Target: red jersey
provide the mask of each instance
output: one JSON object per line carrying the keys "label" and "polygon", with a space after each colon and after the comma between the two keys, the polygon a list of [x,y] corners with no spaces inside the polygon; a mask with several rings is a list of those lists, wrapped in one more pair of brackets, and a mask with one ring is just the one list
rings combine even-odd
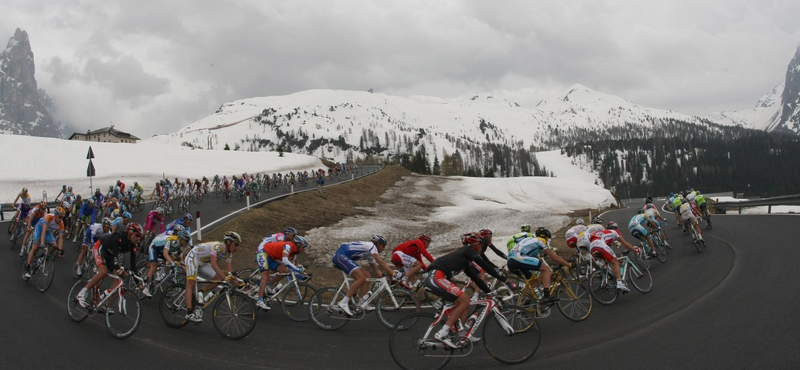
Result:
{"label": "red jersey", "polygon": [[282,260],[284,251],[288,251],[290,258],[299,252],[297,246],[293,242],[285,241],[279,241],[277,242],[266,243],[259,247],[273,260],[279,261]]}
{"label": "red jersey", "polygon": [[621,237],[620,231],[616,230],[604,230],[598,231],[590,236],[590,241],[594,242],[594,241],[598,240],[602,240],[606,245],[610,246],[614,242]]}
{"label": "red jersey", "polygon": [[431,262],[435,260],[426,249],[422,240],[418,239],[414,239],[400,244],[393,249],[393,252],[399,251],[407,255],[415,257],[421,264],[424,270],[426,267],[424,262],[423,262],[421,257],[423,256]]}

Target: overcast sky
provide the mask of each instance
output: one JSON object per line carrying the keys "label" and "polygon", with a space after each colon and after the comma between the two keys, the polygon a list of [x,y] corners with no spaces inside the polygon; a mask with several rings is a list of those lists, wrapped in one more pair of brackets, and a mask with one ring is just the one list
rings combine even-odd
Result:
{"label": "overcast sky", "polygon": [[800,42],[800,0],[693,0],[479,1],[405,0],[339,1],[325,0],[241,1],[201,0],[139,1],[0,0],[0,40],[8,40],[18,27],[28,32],[35,57],[37,82],[58,102],[56,114],[82,130],[115,124],[117,128],[144,138],[153,134],[172,132],[212,113],[225,102],[250,97],[288,94],[309,89],[368,90],[407,97],[419,95],[452,98],[483,94],[506,97],[530,107],[548,95],[558,93],[576,83],[644,105],[694,114],[751,108],[759,98],[785,79],[786,68]]}

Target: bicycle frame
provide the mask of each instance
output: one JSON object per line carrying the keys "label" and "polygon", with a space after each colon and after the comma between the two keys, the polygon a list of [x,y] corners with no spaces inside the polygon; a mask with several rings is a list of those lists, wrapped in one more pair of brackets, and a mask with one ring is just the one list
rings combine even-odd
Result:
{"label": "bicycle frame", "polygon": [[121,299],[125,289],[124,285],[123,278],[119,276],[114,274],[108,273],[106,277],[111,277],[120,283],[106,295],[98,301],[98,297],[100,294],[100,284],[102,281],[93,287],[94,292],[93,296],[94,300],[93,304],[88,310],[90,317],[97,313],[97,309],[110,300],[116,295],[118,299],[118,309],[124,314],[125,314]]}
{"label": "bicycle frame", "polygon": [[[393,306],[398,306],[399,304],[391,292],[391,286],[385,276],[380,278],[367,278],[365,282],[372,283],[371,289],[372,293],[368,299],[362,304],[365,306],[369,305],[372,301],[380,295],[381,291],[385,291],[391,298]],[[337,296],[340,292],[343,296],[350,288],[350,281],[355,280],[346,274],[346,273],[342,272],[344,279],[337,292]],[[338,302],[333,302],[334,304]]]}
{"label": "bicycle frame", "polygon": [[[474,324],[467,330],[464,337],[460,337],[458,343],[461,348],[472,341],[468,339],[473,337],[473,333],[480,327],[490,311],[495,313],[501,326],[508,335],[513,335],[515,331],[508,322],[505,316],[498,309],[499,303],[495,297],[491,297],[488,299],[483,299],[474,301],[470,301],[469,306],[482,306]],[[423,340],[427,346],[438,347],[449,349],[450,348],[433,337],[435,329],[442,320],[447,320],[450,313],[454,308],[454,304],[446,304],[436,316],[436,319],[426,332],[423,338]],[[458,355],[447,355],[451,357],[462,357],[470,354],[473,347],[470,346],[469,352]]]}

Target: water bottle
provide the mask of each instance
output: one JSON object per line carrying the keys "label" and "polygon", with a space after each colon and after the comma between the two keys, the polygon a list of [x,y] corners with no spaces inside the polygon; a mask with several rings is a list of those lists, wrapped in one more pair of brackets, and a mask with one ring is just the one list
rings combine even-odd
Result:
{"label": "water bottle", "polygon": [[476,311],[469,317],[466,324],[466,328],[472,328],[478,317],[479,316],[477,311]]}
{"label": "water bottle", "polygon": [[541,287],[536,287],[535,286],[534,291],[536,295],[538,300],[542,300],[543,298],[543,292]]}
{"label": "water bottle", "polygon": [[163,280],[166,274],[165,273],[162,269],[158,269],[156,272],[154,280],[156,281],[160,281]]}

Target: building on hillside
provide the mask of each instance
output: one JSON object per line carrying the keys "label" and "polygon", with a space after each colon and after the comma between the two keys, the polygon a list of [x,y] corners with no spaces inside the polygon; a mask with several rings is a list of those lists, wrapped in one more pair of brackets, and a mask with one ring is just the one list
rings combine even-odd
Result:
{"label": "building on hillside", "polygon": [[70,136],[68,140],[74,140],[98,142],[127,143],[135,143],[139,141],[139,138],[131,134],[115,129],[113,125],[106,127],[93,131],[87,130],[86,134],[79,133],[75,133]]}

